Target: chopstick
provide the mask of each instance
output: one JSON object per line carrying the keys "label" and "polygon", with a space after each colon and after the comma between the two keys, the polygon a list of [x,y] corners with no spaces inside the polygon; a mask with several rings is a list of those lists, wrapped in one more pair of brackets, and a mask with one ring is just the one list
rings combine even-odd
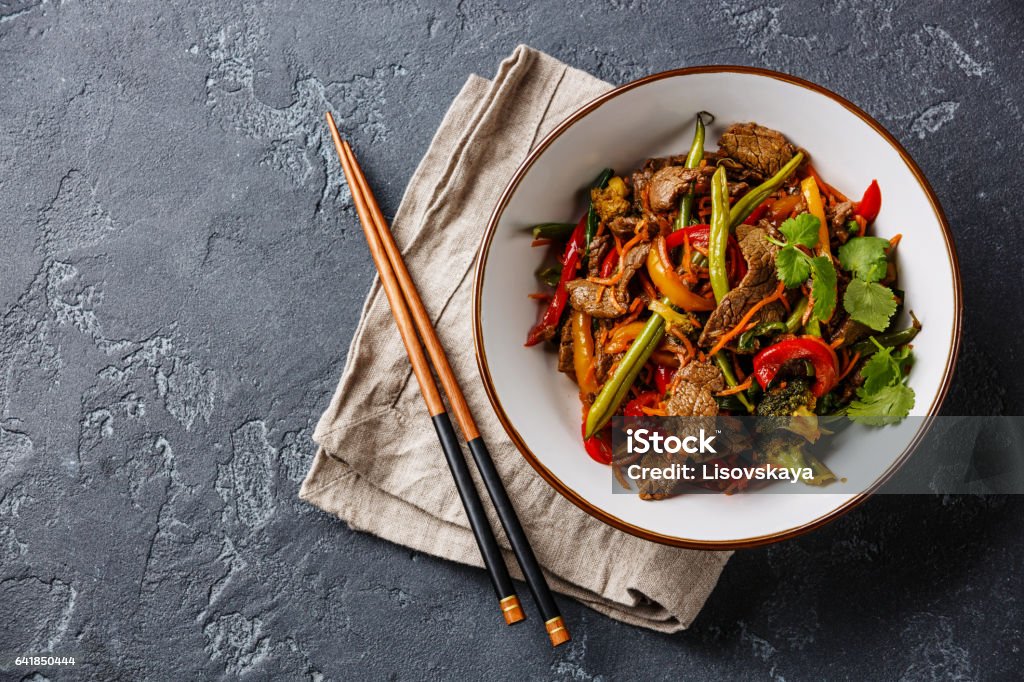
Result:
{"label": "chopstick", "polygon": [[328,112],[327,119],[332,137],[346,176],[349,182],[353,200],[358,214],[387,299],[432,421],[495,591],[506,623],[510,625],[523,620],[525,616],[495,537],[487,519],[481,499],[475,487],[448,414],[433,378],[430,367],[417,338],[415,328],[399,283],[389,263],[366,201],[362,193],[352,181],[355,171],[350,165],[332,116]]}
{"label": "chopstick", "polygon": [[[570,640],[570,636],[549,587],[474,419],[427,312],[374,196],[349,145],[341,139],[332,116],[327,113],[327,122],[382,281],[391,281],[385,290],[423,394],[436,425],[439,417],[446,423],[452,443],[445,447],[446,437],[442,437],[442,448],[454,446],[453,457],[445,450],[450,466],[455,458],[465,468],[465,463],[443,404],[433,404],[424,386],[429,385],[435,395],[438,391],[428,366],[423,377],[416,367],[423,359],[423,352],[414,334],[408,331],[410,309],[413,323],[423,341],[506,535],[544,621],[551,642],[555,647]],[[498,553],[501,570],[493,570],[486,560],[490,549],[484,545],[488,538],[494,543],[494,536],[484,517],[483,522],[486,532],[478,532],[468,506],[467,512],[492,579],[505,568]],[[454,476],[465,505],[467,498],[479,500],[471,479],[467,475],[466,484],[472,492],[464,494],[460,476]],[[397,304],[388,290],[397,286]],[[452,466],[453,476],[457,467]]]}

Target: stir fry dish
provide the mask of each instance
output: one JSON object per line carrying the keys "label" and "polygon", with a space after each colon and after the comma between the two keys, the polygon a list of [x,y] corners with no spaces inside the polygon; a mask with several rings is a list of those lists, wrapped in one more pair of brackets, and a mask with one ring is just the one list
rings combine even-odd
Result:
{"label": "stir fry dish", "polygon": [[[901,235],[886,239],[871,234],[883,197],[875,180],[855,202],[824,180],[804,152],[781,133],[752,122],[732,124],[720,137],[717,151],[705,151],[706,127],[714,117],[701,111],[690,151],[678,156],[648,159],[640,168],[623,174],[605,168],[589,188],[589,207],[576,223],[543,223],[533,227],[533,246],[549,248],[549,257],[537,273],[543,291],[530,295],[542,303],[539,319],[529,331],[526,344],[557,348],[558,368],[577,384],[582,405],[582,439],[586,452],[597,462],[614,465],[610,424],[612,416],[842,416],[870,425],[882,425],[909,415],[915,397],[906,380],[912,364],[911,342],[921,328],[915,317],[908,328],[897,328],[904,297],[894,257]],[[809,466],[816,472],[812,484],[823,485],[836,477],[804,447],[818,436],[790,431],[757,450],[753,464]],[[643,493],[649,500],[664,497],[663,491]]]}

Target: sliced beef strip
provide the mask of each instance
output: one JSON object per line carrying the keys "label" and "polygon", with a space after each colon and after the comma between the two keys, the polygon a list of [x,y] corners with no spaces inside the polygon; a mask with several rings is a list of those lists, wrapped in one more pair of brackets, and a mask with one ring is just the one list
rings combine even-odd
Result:
{"label": "sliced beef strip", "polygon": [[719,146],[723,151],[762,179],[772,176],[780,170],[796,153],[796,148],[779,132],[751,122],[734,124],[728,128],[719,141]]}
{"label": "sliced beef strip", "polygon": [[692,169],[681,166],[667,166],[655,172],[651,178],[649,184],[648,202],[651,209],[658,212],[668,212],[678,208],[680,196],[691,191],[693,184],[703,175],[699,169]]}
{"label": "sliced beef strip", "polygon": [[615,318],[625,314],[628,308],[628,298],[620,294],[618,288],[603,286],[582,278],[569,281],[567,285],[570,305],[575,309],[585,312],[596,318],[606,319]]}
{"label": "sliced beef strip", "polygon": [[[725,385],[724,377],[718,367],[709,362],[692,361],[678,371],[679,380],[672,394],[666,403],[666,411],[669,416],[688,417],[707,417],[692,426],[712,431],[716,428],[714,417],[718,416],[719,409],[713,393],[722,390]],[[680,483],[673,480],[651,480],[639,480],[640,498],[647,500],[659,500],[672,495]],[[695,457],[678,454],[652,454],[646,455],[640,462],[641,466],[656,467],[666,467],[676,463],[681,464]]]}
{"label": "sliced beef strip", "polygon": [[678,371],[680,380],[696,384],[713,392],[717,392],[725,389],[725,379],[719,367],[710,361],[701,362],[695,361],[689,363]]}
{"label": "sliced beef strip", "polygon": [[732,198],[739,197],[746,193],[750,186],[747,182],[734,182],[730,181],[727,183],[729,196]]}
{"label": "sliced beef strip", "polygon": [[671,396],[666,403],[666,411],[669,416],[708,416],[712,417],[718,415],[718,405],[714,398],[713,393],[724,389],[725,381],[718,367],[709,362],[692,361],[680,370],[679,380]]}
{"label": "sliced beef strip", "polygon": [[[655,501],[664,499],[672,496],[680,485],[680,481],[671,479],[662,479],[646,478],[637,481],[640,499],[647,501]],[[642,459],[638,462],[641,467],[646,467],[663,469],[676,464],[682,465],[686,463],[686,457],[681,453],[652,453],[644,454]]]}
{"label": "sliced beef strip", "polygon": [[855,320],[851,317],[847,316],[845,320],[840,324],[829,340],[831,344],[839,343],[835,347],[842,347],[851,345],[865,338],[874,332],[870,328]]}
{"label": "sliced beef strip", "polygon": [[840,243],[844,243],[849,239],[850,235],[846,228],[846,224],[853,214],[853,206],[852,202],[846,201],[832,206],[826,209],[826,217],[828,221],[832,235],[838,239]]}
{"label": "sliced beef strip", "polygon": [[639,218],[628,216],[619,216],[608,222],[607,226],[610,231],[621,239],[630,239],[635,235],[636,227],[639,222]]}
{"label": "sliced beef strip", "polygon": [[604,345],[596,342],[602,337],[601,331],[610,329],[614,324],[609,320],[596,320],[594,333],[595,337],[595,358],[594,362],[595,372],[595,377],[599,385],[602,384],[607,380],[611,368],[617,359],[624,355],[621,353],[615,354],[607,353],[604,348]]}
{"label": "sliced beef strip", "polygon": [[628,287],[633,276],[645,263],[650,247],[649,242],[642,242],[630,249],[621,265],[625,272],[619,281],[613,286],[603,286],[585,279],[576,279],[568,282],[569,301],[573,308],[587,313],[596,318],[606,319],[619,317],[627,311],[630,301]]}
{"label": "sliced beef strip", "polygon": [[562,325],[558,353],[558,370],[566,374],[576,382],[576,377],[573,356],[573,347],[571,331],[571,324],[567,322]]}
{"label": "sliced beef strip", "polygon": [[[737,287],[730,291],[711,314],[699,338],[699,344],[703,347],[711,347],[717,342],[718,338],[736,325],[753,305],[772,293],[777,286],[775,259],[778,247],[768,242],[766,230],[759,226],[746,228],[745,232],[738,232],[740,248],[747,262],[748,271]],[[759,310],[750,321],[757,323],[777,321],[783,317],[784,309],[780,303],[774,302]]]}
{"label": "sliced beef strip", "polygon": [[612,244],[612,238],[606,235],[594,236],[590,243],[588,256],[587,267],[588,277],[598,277],[601,265]]}

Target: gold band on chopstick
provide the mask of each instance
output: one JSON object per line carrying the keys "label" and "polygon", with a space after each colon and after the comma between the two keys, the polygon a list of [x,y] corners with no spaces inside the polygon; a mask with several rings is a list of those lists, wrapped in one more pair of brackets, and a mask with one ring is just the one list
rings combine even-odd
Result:
{"label": "gold band on chopstick", "polygon": [[558,616],[545,622],[545,626],[550,638],[552,645],[556,647],[566,642],[570,641],[571,638],[567,629],[561,616]]}
{"label": "gold band on chopstick", "polygon": [[522,608],[519,600],[516,595],[511,595],[500,600],[500,605],[506,622],[509,626],[525,619],[525,614]]}

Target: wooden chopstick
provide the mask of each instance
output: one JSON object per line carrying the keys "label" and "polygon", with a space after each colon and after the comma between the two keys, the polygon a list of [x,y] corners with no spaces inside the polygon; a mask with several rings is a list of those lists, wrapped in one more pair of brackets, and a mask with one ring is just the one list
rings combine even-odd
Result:
{"label": "wooden chopstick", "polygon": [[[376,234],[383,247],[412,315],[413,321],[436,371],[507,537],[540,612],[553,645],[558,646],[571,638],[538,562],[474,419],[427,312],[374,196],[348,143],[341,140],[339,152],[353,196],[359,194],[363,203],[368,206]],[[333,120],[328,114],[328,121],[336,141],[340,139],[333,124]]]}
{"label": "wooden chopstick", "polygon": [[328,112],[327,119],[333,140],[352,192],[353,200],[397,326],[452,475],[498,599],[506,623],[510,625],[523,620],[525,616],[506,566],[499,546],[487,519],[481,499],[476,489],[445,407],[433,378],[430,367],[421,347],[399,283],[391,267],[374,225],[370,209],[362,193],[352,181],[356,171],[350,166],[332,116]]}

